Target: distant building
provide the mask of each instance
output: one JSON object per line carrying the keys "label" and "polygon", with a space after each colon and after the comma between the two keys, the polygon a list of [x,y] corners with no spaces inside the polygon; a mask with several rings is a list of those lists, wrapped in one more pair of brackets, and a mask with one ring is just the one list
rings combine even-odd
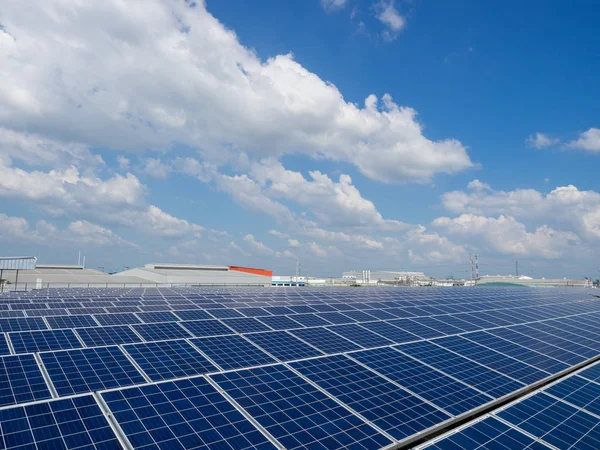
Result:
{"label": "distant building", "polygon": [[364,270],[360,271],[357,270],[353,271],[343,272],[342,279],[348,282],[353,282],[359,284],[375,284],[382,283],[386,284],[405,283],[415,283],[419,281],[428,279],[423,272],[399,271],[376,271]]}
{"label": "distant building", "polygon": [[306,285],[306,277],[302,276],[272,276],[272,281],[271,285],[277,287],[298,287]]}

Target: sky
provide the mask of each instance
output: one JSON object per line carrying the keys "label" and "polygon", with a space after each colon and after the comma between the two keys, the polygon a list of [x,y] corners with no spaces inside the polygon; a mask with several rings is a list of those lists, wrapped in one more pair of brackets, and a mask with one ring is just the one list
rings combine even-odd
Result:
{"label": "sky", "polygon": [[33,255],[42,263],[76,263],[79,250],[85,255],[88,267],[113,271],[154,262],[244,265],[271,269],[282,275],[294,274],[297,260],[304,275],[339,277],[344,270],[413,270],[439,277],[468,278],[469,258],[478,253],[481,274],[514,274],[517,259],[521,274],[537,277],[600,277],[600,104],[599,3],[592,1],[435,2],[422,0],[217,0],[34,0],[30,2],[8,0],[0,11],[0,256]]}

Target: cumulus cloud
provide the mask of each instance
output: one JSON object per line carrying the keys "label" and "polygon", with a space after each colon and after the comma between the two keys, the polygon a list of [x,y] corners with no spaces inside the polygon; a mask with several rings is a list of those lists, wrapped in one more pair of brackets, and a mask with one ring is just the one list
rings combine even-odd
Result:
{"label": "cumulus cloud", "polygon": [[142,172],[152,177],[157,178],[166,178],[172,170],[170,166],[166,164],[157,158],[147,158],[144,162]]}
{"label": "cumulus cloud", "polygon": [[123,156],[119,155],[118,157],[117,155],[117,162],[120,169],[125,170],[129,169],[130,164],[130,160],[127,158]]}
{"label": "cumulus cloud", "polygon": [[[465,147],[456,139],[432,140],[424,136],[414,109],[397,105],[387,93],[380,103],[374,95],[369,96],[362,107],[348,102],[334,85],[307,70],[289,54],[275,56],[265,61],[240,44],[235,34],[228,30],[207,11],[203,2],[196,2],[193,8],[184,2],[98,0],[85,2],[70,0],[49,3],[43,0],[32,3],[8,2],[0,13],[0,52],[3,62],[0,68],[0,126],[13,130],[26,122],[32,132],[63,140],[116,149],[168,149],[175,143],[182,143],[201,151],[206,159],[222,161],[224,153],[244,151],[255,157],[276,156],[293,153],[351,163],[367,176],[383,182],[428,181],[437,173],[455,173],[473,166]],[[392,32],[399,30],[403,22],[391,2],[385,2],[378,14]]]}
{"label": "cumulus cloud", "polygon": [[545,148],[559,143],[559,138],[554,138],[542,133],[538,132],[534,134],[536,135],[531,135],[526,139],[526,143],[530,146],[539,149]]}
{"label": "cumulus cloud", "polygon": [[477,215],[504,215],[533,220],[544,220],[559,224],[573,226],[578,235],[594,239],[600,238],[600,231],[598,227],[597,218],[600,214],[600,193],[591,190],[583,191],[572,185],[557,187],[546,194],[533,189],[517,189],[513,191],[500,191],[489,188],[485,189],[473,189],[472,181],[469,185],[469,191],[454,191],[446,193],[442,196],[442,203],[448,211],[459,214],[465,213]]}
{"label": "cumulus cloud", "polygon": [[584,150],[590,152],[595,153],[600,152],[600,129],[596,128],[590,128],[590,129],[580,134],[578,139],[571,141],[567,143],[567,147]]}
{"label": "cumulus cloud", "polygon": [[434,220],[432,224],[437,227],[442,228],[451,235],[467,238],[480,238],[483,244],[500,253],[510,255],[530,256],[554,259],[563,256],[564,252],[578,243],[579,239],[573,232],[556,231],[545,225],[538,227],[532,232],[527,231],[525,225],[519,222],[513,217],[501,215],[497,218],[480,216],[469,214],[463,214],[456,218],[441,217]]}
{"label": "cumulus cloud", "polygon": [[390,41],[396,39],[400,30],[404,28],[405,24],[405,20],[399,13],[395,7],[395,0],[381,0],[373,5],[375,11],[376,17],[386,28],[382,34],[382,36],[385,40]]}
{"label": "cumulus cloud", "polygon": [[255,237],[251,234],[246,234],[243,239],[250,249],[256,253],[261,255],[277,257],[295,257],[288,249],[282,252],[276,251],[271,248],[262,242],[255,239]]}
{"label": "cumulus cloud", "polygon": [[288,246],[292,248],[296,248],[300,247],[300,243],[298,240],[294,239],[288,239]]}
{"label": "cumulus cloud", "polygon": [[285,233],[280,232],[276,230],[269,230],[268,233],[269,234],[273,236],[277,237],[281,239],[287,239],[288,237],[289,236]]}

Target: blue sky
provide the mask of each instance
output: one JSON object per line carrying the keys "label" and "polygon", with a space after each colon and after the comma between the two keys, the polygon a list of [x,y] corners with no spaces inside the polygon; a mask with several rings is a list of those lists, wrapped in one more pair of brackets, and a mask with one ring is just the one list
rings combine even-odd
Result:
{"label": "blue sky", "polygon": [[337,275],[348,269],[422,270],[436,276],[464,276],[470,254],[480,254],[482,273],[512,273],[517,258],[523,273],[539,276],[599,276],[600,196],[597,172],[600,153],[598,4],[590,1],[441,2],[374,0],[310,0],[299,2],[222,0],[192,3],[179,0],[60,2],[41,2],[35,9],[14,1],[0,11],[0,79],[0,161],[0,254],[35,254],[43,262],[72,262],[80,249],[91,266],[113,269],[153,262],[187,262],[247,265],[270,268],[281,274],[293,272],[297,259],[308,275]]}

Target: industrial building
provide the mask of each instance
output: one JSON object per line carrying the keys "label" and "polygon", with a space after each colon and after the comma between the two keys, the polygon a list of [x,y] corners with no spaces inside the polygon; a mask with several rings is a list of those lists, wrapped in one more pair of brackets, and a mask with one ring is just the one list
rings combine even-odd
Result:
{"label": "industrial building", "polygon": [[5,258],[0,258],[0,290],[26,290],[59,287],[125,287],[148,286],[205,285],[242,286],[271,286],[272,271],[238,266],[189,265],[175,264],[148,264],[140,268],[135,268],[111,275],[98,270],[88,269],[81,265],[37,264],[37,259],[32,257]]}
{"label": "industrial building", "polygon": [[409,283],[416,283],[430,279],[422,272],[398,271],[387,271],[355,270],[353,271],[343,272],[342,279],[348,282],[353,282],[359,284],[377,284],[381,283],[386,284]]}

